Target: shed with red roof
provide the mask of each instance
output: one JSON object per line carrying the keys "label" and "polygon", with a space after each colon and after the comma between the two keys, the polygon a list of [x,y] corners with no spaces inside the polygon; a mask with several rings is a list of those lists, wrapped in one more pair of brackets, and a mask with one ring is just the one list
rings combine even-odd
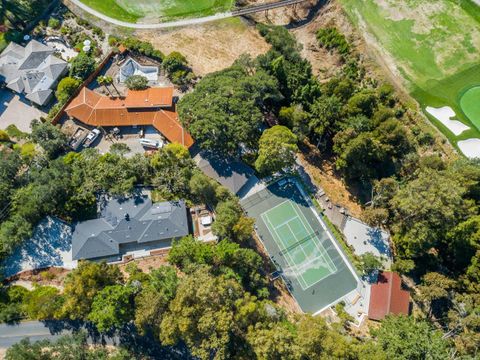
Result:
{"label": "shed with red roof", "polygon": [[378,277],[377,283],[371,286],[370,302],[368,315],[371,320],[380,320],[384,319],[386,315],[393,314],[401,314],[408,315],[409,311],[410,299],[409,292],[402,288],[402,281],[399,275],[394,272],[381,272]]}

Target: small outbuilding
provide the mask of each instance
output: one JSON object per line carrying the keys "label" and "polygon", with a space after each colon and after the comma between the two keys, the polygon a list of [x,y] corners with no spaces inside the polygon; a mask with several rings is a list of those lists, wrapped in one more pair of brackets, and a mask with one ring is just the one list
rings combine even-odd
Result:
{"label": "small outbuilding", "polygon": [[402,281],[399,275],[394,272],[388,272],[380,272],[376,283],[371,286],[370,302],[368,316],[372,320],[381,320],[390,314],[401,314],[408,315],[410,308],[410,299],[409,292],[402,287]]}

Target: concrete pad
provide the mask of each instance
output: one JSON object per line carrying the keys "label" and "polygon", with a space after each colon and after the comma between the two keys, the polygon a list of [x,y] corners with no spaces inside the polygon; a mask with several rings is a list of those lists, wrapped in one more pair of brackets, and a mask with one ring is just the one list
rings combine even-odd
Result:
{"label": "concrete pad", "polygon": [[35,119],[40,119],[40,117],[45,117],[47,114],[38,108],[32,105],[22,96],[13,93],[3,88],[0,92],[0,129],[4,129],[13,124],[21,131],[31,133],[30,123]]}
{"label": "concrete pad", "polygon": [[349,217],[346,222],[343,230],[346,240],[349,245],[353,246],[355,254],[361,255],[369,252],[376,256],[387,258],[386,265],[391,264],[391,253],[389,241],[389,234],[381,229],[369,227],[368,225],[355,218]]}
{"label": "concrete pad", "polygon": [[439,108],[427,107],[426,110],[427,112],[438,120],[446,127],[456,136],[460,135],[464,131],[471,128],[457,120],[452,120],[450,119],[456,116],[456,115],[452,108],[446,106]]}

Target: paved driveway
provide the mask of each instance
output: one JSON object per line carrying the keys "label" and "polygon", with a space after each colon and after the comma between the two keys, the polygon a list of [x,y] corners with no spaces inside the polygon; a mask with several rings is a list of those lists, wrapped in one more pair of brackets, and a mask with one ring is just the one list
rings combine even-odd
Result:
{"label": "paved driveway", "polygon": [[0,89],[0,129],[4,129],[12,124],[16,125],[22,132],[31,132],[30,125],[31,121],[47,115],[46,113],[32,105],[22,97],[6,89]]}

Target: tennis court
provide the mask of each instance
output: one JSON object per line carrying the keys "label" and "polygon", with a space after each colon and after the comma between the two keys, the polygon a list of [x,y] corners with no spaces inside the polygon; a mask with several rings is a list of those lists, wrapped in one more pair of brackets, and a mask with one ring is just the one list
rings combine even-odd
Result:
{"label": "tennis court", "polygon": [[318,231],[314,231],[298,208],[296,204],[290,201],[286,201],[260,215],[267,226],[286,261],[289,267],[283,270],[287,273],[291,271],[298,280],[303,290],[307,289],[324,278],[334,273],[337,269],[330,257],[321,243]]}
{"label": "tennis court", "polygon": [[294,178],[288,178],[272,183],[267,187],[241,200],[241,204],[248,215],[256,220],[255,229],[277,270],[280,274],[290,292],[295,298],[303,311],[316,314],[340,300],[359,286],[358,278],[333,236],[328,229],[300,184]]}

